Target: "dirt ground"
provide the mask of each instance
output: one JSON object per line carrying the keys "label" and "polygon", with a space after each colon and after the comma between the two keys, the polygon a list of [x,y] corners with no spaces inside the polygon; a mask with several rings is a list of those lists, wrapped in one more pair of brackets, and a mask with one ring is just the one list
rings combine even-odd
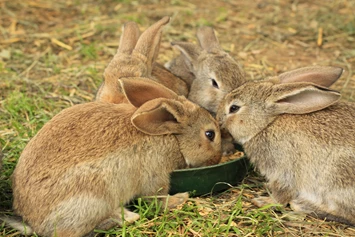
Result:
{"label": "dirt ground", "polygon": [[[133,20],[139,23],[142,31],[165,15],[171,16],[171,23],[165,28],[158,62],[165,63],[179,53],[171,48],[170,42],[177,40],[196,42],[195,32],[198,26],[205,25],[213,26],[217,33],[222,47],[241,63],[249,80],[261,78],[304,66],[315,65],[330,65],[344,68],[344,74],[332,88],[341,91],[343,100],[355,101],[355,0],[292,0],[259,0],[251,1],[239,0],[211,1],[155,0],[134,1],[126,0],[101,0],[97,1],[83,0],[48,0],[0,0],[0,105],[16,89],[34,97],[39,90],[43,92],[48,100],[63,100],[60,109],[76,104],[93,100],[96,91],[102,80],[102,73],[116,51],[123,23]],[[333,226],[322,225],[322,228],[334,228],[334,232],[328,236],[355,236],[355,230],[341,225],[341,231]],[[262,187],[249,192],[250,197],[263,192]],[[302,236],[316,236],[317,232],[313,234],[302,228]],[[301,227],[289,225],[290,233]],[[251,177],[248,182],[260,182],[258,178]],[[8,131],[4,131],[0,133],[5,141]],[[4,125],[7,121],[0,121]]]}
{"label": "dirt ground", "polygon": [[[126,0],[116,1],[42,1],[36,0],[18,1],[0,0],[1,14],[0,57],[3,68],[11,68],[11,72],[1,70],[2,76],[11,76],[22,75],[31,80],[76,81],[83,80],[83,75],[71,74],[71,69],[93,64],[100,73],[107,64],[115,51],[121,31],[122,24],[129,20],[137,21],[143,30],[153,22],[166,15],[172,17],[171,24],[165,29],[160,55],[158,61],[165,62],[177,53],[172,50],[169,42],[176,40],[196,42],[195,33],[198,25],[212,25],[217,32],[222,47],[243,64],[248,77],[252,79],[275,74],[294,68],[311,65],[331,65],[343,67],[346,71],[335,87],[343,92],[345,98],[354,99],[353,90],[355,81],[353,71],[355,63],[354,34],[355,30],[354,17],[355,1],[346,0],[328,1],[291,1],[287,0],[271,1],[264,0],[248,1],[181,1],[130,1]],[[54,54],[56,58],[55,62],[57,69],[61,71],[59,80],[57,74],[41,68],[41,56]],[[94,48],[97,57],[90,57],[90,53],[81,52],[83,44]]]}

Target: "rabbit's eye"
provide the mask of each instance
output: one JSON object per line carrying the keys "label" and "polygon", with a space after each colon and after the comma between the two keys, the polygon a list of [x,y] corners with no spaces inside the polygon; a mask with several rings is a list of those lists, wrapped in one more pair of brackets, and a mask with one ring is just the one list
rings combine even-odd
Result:
{"label": "rabbit's eye", "polygon": [[229,113],[235,113],[241,108],[239,106],[235,105],[231,105],[229,109]]}
{"label": "rabbit's eye", "polygon": [[206,131],[205,134],[207,138],[211,141],[214,141],[215,136],[215,132],[210,130],[211,131]]}
{"label": "rabbit's eye", "polygon": [[212,86],[218,89],[219,89],[219,87],[216,81],[214,81],[216,80],[211,78],[212,84]]}

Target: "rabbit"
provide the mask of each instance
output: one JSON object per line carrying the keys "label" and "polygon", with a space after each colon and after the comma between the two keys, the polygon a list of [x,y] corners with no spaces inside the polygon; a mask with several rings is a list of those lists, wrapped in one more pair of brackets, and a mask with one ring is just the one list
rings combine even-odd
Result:
{"label": "rabbit", "polygon": [[[185,80],[190,88],[188,99],[198,104],[213,113],[216,113],[219,104],[226,94],[241,85],[246,81],[244,72],[238,62],[233,59],[229,54],[222,49],[216,36],[213,28],[204,26],[197,29],[197,36],[200,46],[187,42],[171,42],[172,46],[178,49],[181,53],[178,57],[167,63],[164,65],[174,74],[180,76]],[[193,74],[195,78],[192,77]]]}
{"label": "rabbit", "polygon": [[347,102],[339,102],[340,93],[327,88],[341,76],[343,68],[315,66],[303,68],[284,73],[279,76],[261,80],[247,82],[227,95],[221,103],[217,113],[217,119],[222,127],[227,129],[236,141],[242,145],[247,156],[254,165],[267,180],[267,185],[271,192],[271,197],[261,197],[254,199],[253,203],[259,207],[271,203],[289,204],[294,211],[306,213],[322,219],[337,221],[351,225],[355,225],[355,208],[354,204],[355,190],[355,104]]}
{"label": "rabbit", "polygon": [[[177,56],[164,64],[164,67],[174,75],[182,79],[186,84],[189,91],[194,80],[195,76],[188,60],[189,59],[185,57],[183,53],[182,53]],[[192,43],[188,42],[178,42],[179,45],[183,45],[185,49],[185,51],[191,52],[198,51],[202,51],[199,47]],[[171,43],[173,47],[178,49],[179,50],[178,46],[174,46],[174,42]],[[198,57],[198,55],[195,56]]]}
{"label": "rabbit", "polygon": [[[194,44],[189,42],[171,42],[172,46],[178,49],[181,53],[180,55],[163,65],[174,74],[183,79],[187,84],[190,91],[188,97],[192,101],[198,104],[208,110],[213,114],[215,114],[219,104],[222,99],[226,94],[246,81],[244,72],[238,62],[234,60],[231,56],[222,49],[215,34],[214,29],[210,27],[204,26],[197,29],[197,36],[200,46]],[[222,131],[222,150],[224,155],[231,154],[236,151],[235,147],[229,134]]]}
{"label": "rabbit", "polygon": [[154,63],[153,69],[151,75],[151,79],[162,84],[175,92],[179,95],[183,95],[183,96],[187,97],[189,92],[189,88],[185,80],[183,80],[172,73],[168,70],[162,65],[156,62],[157,63]]}
{"label": "rabbit", "polygon": [[[64,110],[51,119],[26,146],[19,159],[12,176],[14,202],[13,207],[16,213],[23,218],[26,228],[19,228],[21,223],[8,221],[13,227],[29,231],[33,231],[42,236],[83,236],[95,228],[106,229],[122,223],[122,214],[127,222],[133,222],[140,216],[122,207],[136,196],[168,194],[171,172],[176,169],[217,164],[221,158],[221,139],[218,123],[207,111],[158,83],[142,78],[119,78],[120,87],[129,103],[118,104],[102,102],[91,102],[74,106]],[[172,202],[176,206],[183,195],[174,195],[165,203],[169,207]]]}
{"label": "rabbit", "polygon": [[124,25],[122,34],[120,40],[119,47],[116,54],[105,70],[104,73],[104,80],[97,93],[95,99],[97,101],[115,103],[127,103],[127,100],[120,90],[117,79],[127,77],[142,77],[156,81],[166,86],[180,95],[188,96],[188,89],[186,83],[174,75],[162,66],[155,62],[158,55],[162,32],[163,26],[167,24],[170,20],[170,17],[165,17],[160,20],[151,26],[141,35],[138,26],[135,22],[128,22]]}

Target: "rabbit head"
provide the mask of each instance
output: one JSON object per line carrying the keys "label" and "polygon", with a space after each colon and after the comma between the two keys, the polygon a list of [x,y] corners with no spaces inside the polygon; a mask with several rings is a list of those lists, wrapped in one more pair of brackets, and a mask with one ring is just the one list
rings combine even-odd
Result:
{"label": "rabbit head", "polygon": [[271,198],[263,197],[255,199],[253,203],[259,206],[276,202],[285,205],[289,203],[292,209],[298,212],[304,212],[323,219],[339,221],[348,224],[355,225],[353,198],[355,194],[355,188],[354,184],[355,156],[355,104],[347,102],[338,102],[340,98],[340,93],[327,88],[339,78],[342,72],[342,68],[317,66],[300,69],[284,73],[277,77],[256,81],[250,81],[229,93],[222,102],[217,114],[218,120],[231,134],[236,142],[241,143],[247,156],[268,182],[267,185],[271,192]]}
{"label": "rabbit head", "polygon": [[[121,87],[124,88],[125,95],[129,102],[131,104],[138,108],[136,112],[132,115],[132,124],[139,130],[150,135],[157,135],[174,134],[179,144],[181,153],[185,159],[187,166],[191,167],[195,167],[214,164],[218,163],[221,157],[221,136],[218,124],[210,114],[204,109],[163,86],[158,83],[137,78],[136,80],[120,79]],[[169,120],[164,124],[159,124],[160,120]],[[161,131],[159,130],[168,128],[170,126],[171,130]],[[150,87],[159,88],[154,90]],[[146,102],[148,97],[151,101]],[[154,100],[151,98],[159,98]]]}
{"label": "rabbit head", "polygon": [[219,42],[212,27],[200,27],[197,32],[197,37],[201,47],[190,43],[180,42],[173,42],[172,45],[181,51],[181,56],[178,57],[184,57],[185,63],[189,68],[191,72],[195,75],[195,79],[192,82],[188,98],[192,101],[202,106],[211,112],[216,113],[219,103],[224,97],[229,92],[236,88],[245,82],[245,78],[244,73],[240,65],[227,53],[220,47]]}
{"label": "rabbit head", "polygon": [[193,167],[218,163],[221,157],[220,136],[218,123],[207,111],[158,83],[142,78],[125,78],[119,80],[121,90],[129,103],[118,104],[95,102],[77,105],[64,110],[49,121],[28,144],[21,155],[12,177],[14,201],[14,209],[37,234],[45,236],[82,236],[96,227],[106,229],[123,222],[122,215],[130,223],[139,218],[138,214],[129,212],[121,206],[135,197],[168,193],[170,182],[170,174],[173,170],[189,166]]}
{"label": "rabbit head", "polygon": [[[332,67],[313,66],[298,69],[281,74],[277,77],[273,77],[268,79],[252,81],[247,82],[227,95],[219,107],[217,115],[220,124],[229,131],[236,141],[242,145],[259,133],[277,118],[280,114],[301,114],[308,113],[319,110],[329,106],[338,100],[340,94],[326,88],[333,84],[340,76],[342,72],[342,68]],[[312,100],[318,101],[322,100],[323,103],[319,103],[311,104]]]}
{"label": "rabbit head", "polygon": [[119,87],[118,79],[122,78],[139,77],[150,78],[151,76],[153,65],[158,54],[162,31],[163,27],[170,21],[170,17],[165,17],[160,20],[151,26],[144,32],[140,35],[139,29],[137,24],[133,22],[126,23],[123,27],[122,33],[118,50],[114,57],[107,67],[104,72],[104,81],[97,92],[96,101],[101,101],[105,102],[118,103],[125,102],[126,100]]}

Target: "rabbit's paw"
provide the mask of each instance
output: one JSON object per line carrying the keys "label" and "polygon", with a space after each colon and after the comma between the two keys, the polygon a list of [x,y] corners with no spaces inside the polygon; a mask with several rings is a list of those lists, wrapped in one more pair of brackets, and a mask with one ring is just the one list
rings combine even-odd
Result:
{"label": "rabbit's paw", "polygon": [[125,210],[124,217],[126,222],[131,223],[135,222],[136,221],[140,218],[139,214]]}
{"label": "rabbit's paw", "polygon": [[258,197],[260,198],[255,198],[251,200],[252,203],[258,207],[262,207],[266,205],[273,204],[275,204],[275,201],[270,197]]}
{"label": "rabbit's paw", "polygon": [[170,196],[167,197],[167,208],[169,209],[177,207],[177,206],[182,204],[186,202],[189,197],[188,191],[183,193],[178,193],[174,195]]}
{"label": "rabbit's paw", "polygon": [[109,218],[101,222],[97,227],[97,229],[106,230],[110,229],[118,225],[121,226],[123,226],[122,215],[124,213],[124,221],[128,223],[132,223],[140,218],[139,214],[129,211],[126,209],[123,210],[123,213],[122,213],[121,209],[120,209],[111,217],[113,218]]}
{"label": "rabbit's paw", "polygon": [[305,213],[310,213],[314,211],[316,205],[314,205],[305,200],[302,200],[296,199],[289,202],[290,206],[290,207],[294,212]]}

